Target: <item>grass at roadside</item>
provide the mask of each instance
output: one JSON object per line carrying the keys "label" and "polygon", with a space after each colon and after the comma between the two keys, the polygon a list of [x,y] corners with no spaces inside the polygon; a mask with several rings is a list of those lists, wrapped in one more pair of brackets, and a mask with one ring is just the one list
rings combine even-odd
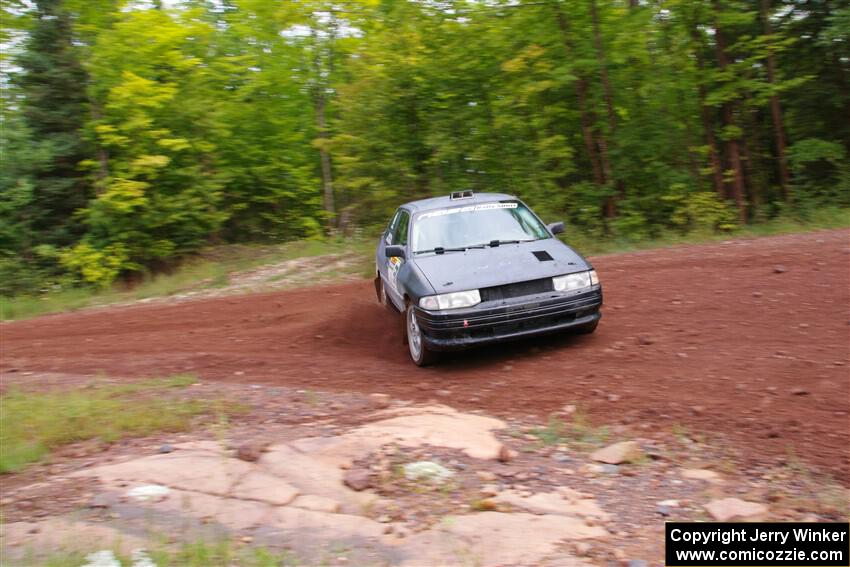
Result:
{"label": "grass at roadside", "polygon": [[[311,283],[327,283],[345,276],[357,275],[365,277],[372,274],[375,238],[358,238],[346,240],[338,239],[324,241],[301,241],[278,245],[230,245],[211,248],[184,263],[172,272],[149,277],[133,285],[117,285],[106,291],[83,288],[68,289],[29,296],[10,298],[0,298],[0,320],[22,319],[45,314],[174,295],[182,293],[226,286],[233,274],[293,259],[333,255],[343,255],[355,259],[342,270],[320,272]],[[579,229],[568,227],[563,239],[586,256],[642,250],[684,244],[694,244],[735,239],[850,227],[850,210],[833,208],[815,212],[807,221],[783,218],[744,227],[731,233],[692,233],[684,235],[671,233],[648,239],[609,238],[605,239],[587,237]],[[270,283],[280,280],[281,276],[272,276],[266,281]]]}
{"label": "grass at roadside", "polygon": [[[158,567],[228,567],[234,565],[242,567],[284,567],[305,564],[288,551],[273,551],[263,547],[234,545],[226,539],[216,541],[208,541],[200,540],[168,546],[158,546],[143,553]],[[132,565],[139,561],[139,553],[127,555],[119,551],[120,544],[111,549],[107,543],[102,550],[89,552],[69,551],[52,553],[46,556],[31,549],[22,560],[22,566],[59,567],[89,564],[88,555],[100,552],[102,564],[106,564],[103,556],[117,560],[122,565]]]}
{"label": "grass at roadside", "polygon": [[605,443],[608,439],[609,435],[606,427],[596,427],[591,424],[586,414],[582,410],[577,410],[572,414],[570,422],[565,422],[556,414],[551,414],[545,426],[531,429],[527,432],[536,437],[542,446],[557,445],[563,443],[570,443],[580,449],[589,450]]}
{"label": "grass at roadside", "polygon": [[671,232],[652,238],[641,239],[615,238],[604,239],[588,237],[577,231],[571,231],[568,225],[564,240],[586,256],[629,252],[680,245],[708,243],[740,238],[752,238],[850,227],[850,209],[828,208],[810,214],[808,221],[790,217],[783,217],[760,223],[745,226],[730,232],[722,233],[697,231],[686,234]]}
{"label": "grass at roadside", "polygon": [[82,308],[129,302],[156,297],[166,297],[192,291],[224,287],[229,283],[231,274],[247,271],[259,267],[296,259],[332,255],[350,255],[357,259],[345,271],[322,275],[329,279],[350,275],[364,276],[372,272],[374,240],[361,238],[347,241],[338,240],[326,241],[300,241],[277,245],[230,245],[211,248],[182,264],[172,272],[150,276],[132,285],[118,284],[107,290],[98,290],[90,288],[74,288],[12,298],[0,297],[0,320],[12,320],[28,318],[44,314],[77,310]]}
{"label": "grass at roadside", "polygon": [[0,398],[0,473],[17,472],[29,464],[42,460],[53,450],[72,443],[94,439],[111,442],[122,438],[188,430],[199,415],[226,415],[242,411],[241,406],[221,401],[179,399],[174,391],[191,385],[196,379],[190,376],[175,376],[164,379],[154,379],[115,385],[94,385],[67,391],[29,392],[12,389]]}

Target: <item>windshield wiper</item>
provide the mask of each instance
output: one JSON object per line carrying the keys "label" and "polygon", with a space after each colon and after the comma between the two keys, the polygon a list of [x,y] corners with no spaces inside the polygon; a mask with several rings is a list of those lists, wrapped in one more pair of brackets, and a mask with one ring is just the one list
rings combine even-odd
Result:
{"label": "windshield wiper", "polygon": [[[501,245],[522,243],[525,242],[531,242],[535,240],[535,239],[518,240],[515,239],[511,240],[492,240],[485,245],[492,247],[496,247]],[[485,246],[484,244],[480,246]]]}
{"label": "windshield wiper", "polygon": [[428,253],[432,252],[436,254],[442,254],[446,252],[454,252],[465,251],[472,248],[483,248],[487,245],[482,244],[480,245],[474,245],[463,247],[452,247],[448,248],[442,247],[436,247],[432,249],[428,249],[424,250],[416,251],[415,254]]}

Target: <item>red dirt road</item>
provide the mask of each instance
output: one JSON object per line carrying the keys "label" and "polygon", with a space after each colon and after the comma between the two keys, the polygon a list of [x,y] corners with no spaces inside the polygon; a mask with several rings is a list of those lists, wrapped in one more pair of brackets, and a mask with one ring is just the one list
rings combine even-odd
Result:
{"label": "red dirt road", "polygon": [[275,383],[314,389],[384,392],[401,399],[426,400],[449,389],[445,402],[463,408],[478,408],[498,414],[535,414],[542,417],[570,403],[586,409],[595,422],[639,425],[649,432],[682,424],[689,431],[728,439],[755,463],[793,453],[829,471],[846,484],[850,470],[850,325],[850,254],[847,231],[841,230],[606,256],[593,259],[605,288],[604,316],[596,335],[540,339],[453,355],[435,368],[419,369],[408,362],[396,318],[376,304],[371,281],[274,293],[84,311],[2,324],[2,371],[45,371],[135,377],[191,372],[206,380]]}

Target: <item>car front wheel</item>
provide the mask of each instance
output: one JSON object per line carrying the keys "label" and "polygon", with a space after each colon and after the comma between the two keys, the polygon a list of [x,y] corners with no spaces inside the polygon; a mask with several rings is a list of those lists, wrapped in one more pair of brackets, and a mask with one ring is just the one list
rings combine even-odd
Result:
{"label": "car front wheel", "polygon": [[414,306],[409,304],[406,310],[406,333],[410,356],[413,362],[418,366],[426,366],[434,363],[438,357],[437,353],[428,349],[417,321]]}

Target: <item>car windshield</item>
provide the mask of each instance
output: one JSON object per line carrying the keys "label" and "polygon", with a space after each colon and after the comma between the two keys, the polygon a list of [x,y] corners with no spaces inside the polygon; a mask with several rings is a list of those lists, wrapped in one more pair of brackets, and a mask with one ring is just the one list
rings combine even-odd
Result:
{"label": "car windshield", "polygon": [[455,207],[426,212],[418,216],[413,224],[412,247],[415,253],[424,253],[442,249],[446,251],[464,249],[471,247],[537,240],[550,237],[548,231],[526,206],[516,201],[503,201]]}

